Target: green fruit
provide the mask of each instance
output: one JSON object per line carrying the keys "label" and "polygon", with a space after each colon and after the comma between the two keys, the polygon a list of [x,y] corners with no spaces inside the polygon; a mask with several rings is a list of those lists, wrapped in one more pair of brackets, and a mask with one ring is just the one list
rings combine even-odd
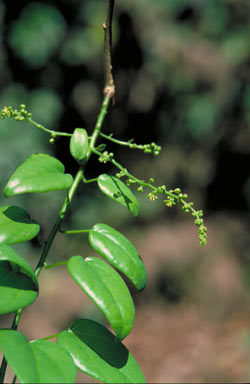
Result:
{"label": "green fruit", "polygon": [[87,133],[85,129],[80,128],[76,128],[74,131],[72,136],[70,140],[70,152],[74,159],[80,163],[82,164],[84,161],[88,152],[89,148],[88,134]]}

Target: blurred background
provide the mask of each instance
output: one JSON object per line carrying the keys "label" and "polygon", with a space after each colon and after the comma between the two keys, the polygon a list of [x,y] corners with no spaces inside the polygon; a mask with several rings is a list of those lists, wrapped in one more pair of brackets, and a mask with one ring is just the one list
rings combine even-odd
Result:
{"label": "blurred background", "polygon": [[[137,308],[135,326],[125,343],[141,366],[148,382],[217,382],[248,382],[250,374],[250,242],[249,234],[250,168],[250,2],[246,0],[117,0],[114,17],[113,60],[116,91],[115,103],[105,121],[104,131],[124,141],[133,138],[137,144],[155,142],[163,147],[161,154],[157,157],[109,144],[108,150],[115,152],[116,159],[138,178],[154,177],[157,185],[165,184],[169,189],[179,187],[188,194],[197,209],[204,209],[209,244],[201,249],[192,218],[177,207],[167,208],[161,201],[151,202],[142,194],[137,194],[141,207],[140,217],[135,221],[124,208],[103,196],[94,184],[81,186],[64,224],[67,229],[89,228],[97,222],[105,222],[125,234],[137,247],[148,271],[148,285],[140,295],[131,288]],[[105,19],[105,0],[53,0],[12,2],[0,0],[0,106],[26,104],[34,120],[51,129],[72,132],[75,127],[84,127],[91,134],[102,101],[103,77],[102,57],[103,45],[102,23]],[[28,124],[5,119],[0,122],[0,188],[2,205],[12,204],[24,207],[41,225],[40,239],[45,239],[65,197],[64,191],[3,199],[3,188],[15,168],[33,152],[42,152],[57,156],[64,164],[67,172],[76,173],[77,165],[70,157],[68,139],[57,139],[52,146],[47,135]],[[106,324],[99,312],[67,274],[65,268],[61,267],[40,273],[40,296],[35,303],[24,311],[19,329],[30,339],[44,337],[64,329],[77,317],[88,317]],[[93,255],[85,235],[66,236],[59,233],[50,253],[49,263],[58,262],[76,254]],[[14,247],[32,266],[36,266],[41,250],[39,239]],[[85,175],[89,178],[105,172],[116,173],[110,164],[99,164],[93,157],[87,167]],[[13,316],[2,316],[0,326],[9,328]],[[89,382],[89,378],[80,374],[77,382]]]}

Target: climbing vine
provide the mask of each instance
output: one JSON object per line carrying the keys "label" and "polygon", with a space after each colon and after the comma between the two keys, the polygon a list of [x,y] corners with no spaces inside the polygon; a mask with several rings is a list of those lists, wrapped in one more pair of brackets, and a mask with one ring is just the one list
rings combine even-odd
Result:
{"label": "climbing vine", "polygon": [[[161,147],[154,142],[147,144],[136,144],[133,139],[124,141],[102,132],[105,117],[114,102],[115,88],[111,64],[112,22],[114,1],[108,0],[106,21],[103,25],[104,33],[104,63],[105,81],[103,102],[95,124],[90,135],[84,128],[76,128],[73,133],[51,130],[33,120],[32,115],[23,103],[18,110],[6,105],[1,112],[1,119],[13,119],[20,123],[27,121],[32,126],[48,134],[51,145],[60,136],[67,140],[70,153],[78,164],[78,170],[74,176],[65,173],[64,165],[56,158],[43,153],[32,154],[22,163],[16,169],[9,179],[4,189],[5,198],[27,193],[37,194],[52,191],[65,190],[65,199],[47,238],[43,242],[40,258],[34,270],[11,246],[23,242],[32,240],[39,234],[40,226],[23,208],[6,204],[0,208],[0,314],[14,313],[13,325],[8,329],[0,329],[0,348],[4,356],[0,370],[1,383],[4,381],[7,364],[10,365],[15,375],[13,382],[17,379],[24,383],[75,382],[77,369],[103,382],[129,383],[143,383],[145,379],[137,362],[121,341],[131,332],[134,324],[135,312],[133,300],[127,286],[117,270],[127,276],[139,292],[146,286],[147,274],[142,259],[131,242],[115,228],[103,223],[97,223],[89,228],[81,228],[74,230],[62,230],[62,224],[81,183],[95,183],[101,192],[116,203],[123,205],[135,218],[139,215],[140,207],[136,196],[130,188],[132,184],[136,185],[138,193],[146,193],[146,197],[152,202],[161,198],[166,207],[178,205],[187,213],[191,214],[197,227],[200,244],[205,246],[207,238],[202,211],[194,208],[193,202],[188,201],[188,196],[180,188],[168,189],[166,185],[156,186],[155,179],[141,180],[129,172],[125,166],[117,161],[114,153],[108,150],[108,142],[156,156],[160,155]],[[39,292],[39,276],[42,270],[65,266],[69,274],[75,282],[103,313],[112,328],[113,332],[97,322],[87,319],[77,319],[65,330],[41,339],[29,341],[24,334],[18,331],[18,325],[24,309],[36,300]],[[51,246],[58,232],[69,234],[82,234],[88,236],[89,246],[106,261],[94,256],[85,258],[81,255],[70,255],[66,261],[50,264],[49,259]],[[89,159],[96,155],[100,163],[111,163],[117,170],[114,175],[103,173],[92,179],[86,179],[85,172]],[[56,338],[56,343],[49,341]]]}

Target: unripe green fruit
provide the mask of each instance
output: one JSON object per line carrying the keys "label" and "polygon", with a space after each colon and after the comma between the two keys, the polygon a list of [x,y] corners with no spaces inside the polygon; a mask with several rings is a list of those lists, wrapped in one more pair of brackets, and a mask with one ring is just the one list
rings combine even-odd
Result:
{"label": "unripe green fruit", "polygon": [[89,145],[88,135],[85,129],[80,128],[76,128],[74,131],[72,136],[70,140],[70,152],[74,159],[81,163],[85,160],[87,153],[88,153]]}

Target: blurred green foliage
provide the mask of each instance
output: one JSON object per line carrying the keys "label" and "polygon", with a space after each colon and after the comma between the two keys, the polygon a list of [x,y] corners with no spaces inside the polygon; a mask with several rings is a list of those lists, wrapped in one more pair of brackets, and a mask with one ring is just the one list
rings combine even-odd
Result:
{"label": "blurred green foliage", "polygon": [[55,7],[41,3],[31,2],[31,4],[27,4],[22,10],[18,19],[13,22],[9,31],[8,42],[13,50],[26,64],[32,68],[39,68],[47,64],[51,56],[55,55],[57,48],[62,41],[66,31],[66,27],[64,19],[60,12]]}

